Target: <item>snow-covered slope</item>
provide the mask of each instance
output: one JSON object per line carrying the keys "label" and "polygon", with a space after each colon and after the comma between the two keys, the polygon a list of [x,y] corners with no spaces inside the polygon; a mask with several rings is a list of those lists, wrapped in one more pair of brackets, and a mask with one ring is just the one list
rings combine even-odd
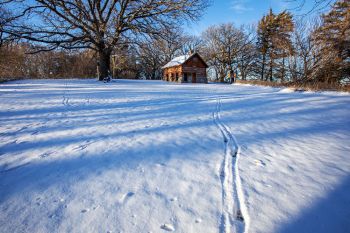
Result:
{"label": "snow-covered slope", "polygon": [[170,84],[157,81],[134,81],[120,80],[106,84],[91,80],[29,80],[0,84],[0,232],[228,232],[350,232],[350,122],[350,95],[338,93],[296,93],[274,88],[239,85],[232,86],[215,84],[191,85]]}

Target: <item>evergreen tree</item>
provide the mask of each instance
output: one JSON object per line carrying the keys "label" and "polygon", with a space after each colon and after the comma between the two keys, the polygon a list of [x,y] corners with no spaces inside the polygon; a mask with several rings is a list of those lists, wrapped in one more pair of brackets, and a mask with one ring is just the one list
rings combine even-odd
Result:
{"label": "evergreen tree", "polygon": [[323,21],[321,26],[315,31],[314,38],[319,47],[319,55],[321,59],[319,63],[318,68],[314,73],[314,79],[318,79],[318,81],[329,83],[335,83],[340,84],[342,81],[350,79],[350,11],[350,0],[340,0],[335,3],[329,13],[322,16]]}
{"label": "evergreen tree", "polygon": [[269,52],[271,48],[272,42],[271,42],[274,26],[274,24],[273,26],[275,16],[272,11],[272,9],[270,9],[270,13],[262,18],[259,22],[258,26],[257,35],[257,47],[259,52],[261,56],[261,62],[260,60],[261,68],[261,74],[260,76],[262,81],[264,81],[267,58]]}
{"label": "evergreen tree", "polygon": [[[292,47],[291,34],[294,29],[294,24],[292,16],[289,12],[284,11],[276,15],[272,12],[271,8],[269,14],[265,16],[260,20],[257,33],[258,35],[257,47],[259,52],[261,56],[261,76],[260,74],[261,80],[268,80],[273,81],[273,71],[276,66],[280,66],[280,77],[283,82],[285,75],[285,59],[292,51]],[[266,75],[266,68],[267,64],[269,68]],[[278,60],[282,60],[281,64],[278,64]]]}
{"label": "evergreen tree", "polygon": [[[291,36],[291,34],[294,30],[294,23],[292,17],[293,16],[289,13],[285,11],[276,16],[276,24],[277,28],[276,33],[274,36],[273,41],[275,45],[274,48],[275,48],[274,55],[275,58],[280,60],[279,64],[278,65],[278,73],[277,77],[283,82],[285,81],[286,73],[286,59],[289,55],[293,53],[293,46]],[[271,75],[270,78],[272,78]]]}

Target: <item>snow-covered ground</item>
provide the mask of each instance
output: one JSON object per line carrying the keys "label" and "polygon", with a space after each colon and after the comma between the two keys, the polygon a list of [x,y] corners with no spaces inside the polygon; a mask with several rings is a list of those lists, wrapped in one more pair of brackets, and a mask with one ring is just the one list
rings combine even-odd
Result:
{"label": "snow-covered ground", "polygon": [[159,81],[135,81],[119,80],[108,84],[90,80],[28,80],[0,84],[0,232],[164,232],[168,231],[201,233],[206,232],[350,232],[350,95],[339,93],[298,93],[283,89],[242,85],[221,85],[217,84],[187,85],[172,84]]}

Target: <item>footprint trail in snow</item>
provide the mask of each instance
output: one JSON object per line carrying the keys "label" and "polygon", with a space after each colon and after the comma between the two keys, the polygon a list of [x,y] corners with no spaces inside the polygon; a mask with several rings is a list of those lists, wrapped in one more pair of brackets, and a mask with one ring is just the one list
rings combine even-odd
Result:
{"label": "footprint trail in snow", "polygon": [[244,232],[248,232],[248,222],[249,220],[248,213],[244,204],[244,197],[241,185],[241,180],[239,176],[238,163],[240,148],[235,137],[231,132],[228,126],[221,121],[220,110],[221,112],[221,100],[218,98],[215,111],[213,113],[213,119],[222,134],[225,145],[224,148],[224,156],[220,170],[220,177],[222,188],[222,208],[220,228],[220,233],[228,233],[235,232],[239,233]]}

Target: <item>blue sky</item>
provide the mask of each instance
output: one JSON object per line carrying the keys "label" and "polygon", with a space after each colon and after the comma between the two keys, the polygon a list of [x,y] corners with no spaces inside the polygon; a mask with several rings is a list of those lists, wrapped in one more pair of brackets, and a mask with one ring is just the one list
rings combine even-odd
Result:
{"label": "blue sky", "polygon": [[[212,25],[222,23],[232,22],[236,25],[239,26],[243,24],[250,24],[258,22],[261,17],[268,12],[270,7],[272,8],[274,12],[278,12],[282,11],[286,9],[292,9],[298,6],[298,2],[291,3],[290,0],[212,0],[212,4],[206,11],[204,15],[200,21],[187,26],[186,31],[193,34],[198,35],[209,26]],[[296,14],[301,14],[307,12],[311,10],[313,6],[313,0],[306,0],[304,5],[302,9],[294,12]]]}

